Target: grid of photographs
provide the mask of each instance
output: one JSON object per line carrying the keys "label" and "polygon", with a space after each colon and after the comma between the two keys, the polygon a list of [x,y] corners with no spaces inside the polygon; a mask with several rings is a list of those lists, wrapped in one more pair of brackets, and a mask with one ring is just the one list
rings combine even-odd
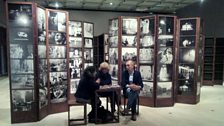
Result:
{"label": "grid of photographs", "polygon": [[67,22],[67,14],[64,12],[58,12],[49,10],[48,13],[48,26],[49,32],[47,37],[49,46],[48,48],[49,64],[49,72],[50,90],[49,88],[50,96],[49,95],[51,104],[52,103],[56,103],[65,102],[67,99],[67,92],[68,80],[67,78],[69,73],[67,67],[68,69],[67,50],[67,30],[66,26]]}
{"label": "grid of photographs", "polygon": [[180,22],[180,35],[179,52],[178,79],[177,90],[178,88],[178,95],[193,95],[193,94],[195,90],[195,86],[194,86],[197,82],[197,78],[195,78],[195,70],[200,73],[200,65],[196,67],[195,65],[196,57],[196,33],[196,19],[182,19],[184,20],[179,20]]}

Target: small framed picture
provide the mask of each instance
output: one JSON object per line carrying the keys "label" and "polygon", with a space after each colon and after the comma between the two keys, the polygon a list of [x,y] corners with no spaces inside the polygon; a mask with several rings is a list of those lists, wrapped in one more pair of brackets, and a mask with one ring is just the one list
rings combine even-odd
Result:
{"label": "small framed picture", "polygon": [[69,37],[69,46],[72,47],[81,48],[82,46],[82,42],[83,44],[82,39],[83,38],[77,37]]}
{"label": "small framed picture", "polygon": [[110,71],[109,72],[112,78],[112,79],[117,80],[118,78],[118,65],[110,65]]}
{"label": "small framed picture", "polygon": [[33,73],[34,71],[33,66],[34,68],[33,64],[33,60],[31,59],[18,59],[14,60],[11,60],[11,73],[15,74],[22,73]]}
{"label": "small framed picture", "polygon": [[148,97],[153,97],[153,82],[148,82],[144,81],[143,83],[144,85],[144,89],[143,87],[142,92],[141,90],[139,96]]}
{"label": "small framed picture", "polygon": [[125,47],[136,47],[137,45],[137,36],[122,36],[122,46]]}
{"label": "small framed picture", "polygon": [[93,24],[92,23],[88,23],[84,22],[84,37],[89,38],[93,38],[93,32],[94,28],[93,30]]}
{"label": "small framed picture", "polygon": [[80,48],[75,48],[71,47],[73,48],[69,48],[69,57],[72,58],[81,58],[82,56],[82,49]]}
{"label": "small framed picture", "polygon": [[159,58],[157,58],[160,64],[172,64],[173,60],[173,51],[172,47],[163,47],[159,48],[159,49],[157,57]]}
{"label": "small framed picture", "polygon": [[170,35],[174,34],[174,18],[172,17],[165,17],[161,16],[159,17],[159,21],[158,34],[161,35]]}
{"label": "small framed picture", "polygon": [[110,64],[118,64],[118,48],[109,48],[109,60]]}
{"label": "small framed picture", "polygon": [[93,46],[93,40],[91,39],[85,39],[84,43],[84,47],[87,48],[92,48]]}
{"label": "small framed picture", "polygon": [[158,82],[157,87],[157,98],[171,98],[172,94],[173,90],[172,92],[172,82]]}
{"label": "small framed picture", "polygon": [[140,19],[140,24],[141,34],[146,34],[150,35],[154,34],[154,25],[155,21],[154,20],[156,19],[152,18],[151,19],[149,18],[143,18],[145,19]]}
{"label": "small framed picture", "polygon": [[62,72],[67,70],[67,60],[65,59],[51,59],[49,60],[50,66],[50,71],[53,72]]}
{"label": "small framed picture", "polygon": [[48,16],[48,24],[49,30],[64,32],[66,32],[66,14],[63,12],[57,12],[49,11]]}
{"label": "small framed picture", "polygon": [[124,62],[128,60],[138,61],[137,60],[137,48],[122,48],[122,57],[121,58],[123,62]]}
{"label": "small framed picture", "polygon": [[194,64],[195,60],[195,49],[193,48],[181,48],[180,51],[180,57],[179,55],[180,59],[180,63],[190,63]]}
{"label": "small framed picture", "polygon": [[194,64],[181,64],[179,65],[178,74],[179,72],[178,77],[179,79],[192,80],[194,80]]}
{"label": "small framed picture", "polygon": [[196,39],[194,35],[193,37],[191,36],[189,37],[182,37],[180,38],[180,42],[179,46],[182,47],[194,47],[195,45],[195,41]]}
{"label": "small framed picture", "polygon": [[122,34],[125,35],[129,35],[127,34],[132,35],[136,35],[137,33],[137,31],[138,27],[137,29],[138,23],[136,18],[125,18],[123,19],[122,20]]}
{"label": "small framed picture", "polygon": [[66,58],[66,46],[49,46],[49,58]]}
{"label": "small framed picture", "polygon": [[33,58],[33,45],[19,44],[10,44],[10,58],[14,58],[27,59]]}
{"label": "small framed picture", "polygon": [[159,64],[157,68],[158,73],[157,71],[157,77],[158,81],[162,82],[163,81],[172,81],[173,71],[173,66],[171,65]]}
{"label": "small framed picture", "polygon": [[144,65],[140,65],[139,68],[140,73],[141,71],[142,80],[145,81],[152,81],[153,79],[153,72],[154,74],[153,69],[153,65],[146,65],[148,66]]}
{"label": "small framed picture", "polygon": [[109,37],[109,46],[112,47],[118,47],[118,36],[114,36],[116,37]]}
{"label": "small framed picture", "polygon": [[141,36],[140,41],[140,47],[150,47],[154,46],[155,42],[154,44],[154,37],[153,36],[143,35],[145,36]]}
{"label": "small framed picture", "polygon": [[93,63],[93,49],[84,49],[84,57],[85,63]]}
{"label": "small framed picture", "polygon": [[70,93],[73,94],[75,94],[77,90],[79,83],[80,79],[71,79]]}
{"label": "small framed picture", "polygon": [[154,49],[152,48],[140,48],[139,51],[139,62],[142,63],[153,63],[154,55]]}
{"label": "small framed picture", "polygon": [[11,83],[12,89],[16,89],[27,88],[33,88],[34,86],[34,76],[31,74],[22,75],[18,75],[12,74],[11,77]]}
{"label": "small framed picture", "polygon": [[76,37],[82,37],[82,23],[77,21],[69,21],[69,36]]}
{"label": "small framed picture", "polygon": [[196,33],[196,21],[198,20],[194,19],[188,19],[184,20],[180,20],[180,35],[195,35]]}
{"label": "small framed picture", "polygon": [[49,44],[66,45],[66,33],[58,32],[49,32],[48,36],[49,38]]}

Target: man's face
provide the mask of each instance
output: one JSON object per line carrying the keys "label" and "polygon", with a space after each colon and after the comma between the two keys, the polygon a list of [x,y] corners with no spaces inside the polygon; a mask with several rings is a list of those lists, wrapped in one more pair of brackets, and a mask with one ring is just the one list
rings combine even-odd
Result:
{"label": "man's face", "polygon": [[134,65],[131,61],[127,61],[126,64],[126,69],[131,72],[132,71],[134,70]]}

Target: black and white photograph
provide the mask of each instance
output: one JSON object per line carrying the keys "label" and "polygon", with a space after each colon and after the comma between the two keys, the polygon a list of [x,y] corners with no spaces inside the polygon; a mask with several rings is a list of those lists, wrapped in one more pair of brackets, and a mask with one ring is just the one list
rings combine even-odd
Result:
{"label": "black and white photograph", "polygon": [[155,37],[151,36],[145,35],[146,36],[141,36],[140,41],[140,47],[147,47],[154,46],[155,43],[154,38]]}
{"label": "black and white photograph", "polygon": [[178,71],[179,75],[178,74],[179,78],[179,79],[183,79],[190,80],[188,79],[193,80],[194,80],[194,64],[180,64],[179,67]]}
{"label": "black and white photograph", "polygon": [[48,36],[49,40],[49,44],[66,45],[66,33],[58,32],[49,32]]}
{"label": "black and white photograph", "polygon": [[9,29],[9,34],[10,32],[9,37],[10,44],[11,43],[16,43],[20,42],[21,44],[23,43],[28,44],[26,43],[33,44],[33,32],[31,28],[17,28],[19,27],[15,28]]}
{"label": "black and white photograph", "polygon": [[115,20],[111,20],[109,23],[109,36],[118,36],[118,19],[113,19]]}
{"label": "black and white photograph", "polygon": [[50,91],[51,103],[58,103],[65,102],[67,99],[67,85],[61,84],[54,84],[50,86]]}
{"label": "black and white photograph", "polygon": [[137,36],[122,36],[122,46],[125,47],[136,47],[137,45]]}
{"label": "black and white photograph", "polygon": [[136,35],[137,34],[138,24],[137,19],[134,19],[128,18],[126,19],[122,19],[122,34],[125,35]]}
{"label": "black and white photograph", "polygon": [[93,30],[93,24],[92,23],[88,23],[84,22],[84,37],[89,38],[93,38],[93,32],[94,28]]}
{"label": "black and white photograph", "polygon": [[174,18],[172,17],[159,17],[159,21],[158,34],[161,35],[172,35],[174,32]]}
{"label": "black and white photograph", "polygon": [[16,75],[12,74],[11,77],[11,83],[12,89],[16,89],[27,88],[33,88],[34,86],[34,76],[32,74],[28,75],[30,74],[22,75]]}
{"label": "black and white photograph", "polygon": [[8,6],[8,12],[9,18],[8,16],[9,21],[9,25],[14,27],[15,26],[30,27],[32,27],[32,5],[24,4],[17,4],[9,3]]}
{"label": "black and white photograph", "polygon": [[180,20],[180,35],[195,35],[196,33],[196,19],[191,19],[187,20]]}
{"label": "black and white photograph", "polygon": [[146,34],[150,35],[154,34],[154,22],[155,24],[154,19],[150,19],[146,18],[147,19],[142,19],[140,20],[140,24],[141,34]]}
{"label": "black and white photograph", "polygon": [[172,64],[173,60],[173,52],[172,47],[164,47],[160,48],[158,52],[158,57],[157,55],[159,63],[164,64]]}
{"label": "black and white photograph", "polygon": [[47,60],[45,59],[40,59],[39,62],[39,72],[45,74],[43,73],[47,73],[48,68],[47,64]]}
{"label": "black and white photograph", "polygon": [[71,79],[70,92],[70,94],[75,94],[77,90],[80,79]]}
{"label": "black and white photograph", "polygon": [[46,23],[45,10],[41,8],[38,7],[37,10],[37,17],[38,31],[38,43],[41,44],[45,44],[46,42]]}
{"label": "black and white photograph", "polygon": [[93,63],[93,49],[84,49],[84,57],[85,63]]}
{"label": "black and white photograph", "polygon": [[109,63],[112,64],[118,64],[118,48],[109,48]]}
{"label": "black and white photograph", "polygon": [[80,78],[81,76],[81,68],[73,66],[70,66],[70,77],[71,79]]}
{"label": "black and white photograph", "polygon": [[146,65],[148,66],[144,65],[140,65],[139,68],[140,73],[141,71],[142,80],[145,81],[152,81],[153,79],[153,72],[154,74],[153,70],[153,66],[151,65]]}
{"label": "black and white photograph", "polygon": [[72,58],[81,58],[82,56],[82,49],[80,48],[69,48],[69,57]]}
{"label": "black and white photograph", "polygon": [[82,58],[73,58],[72,60],[71,58],[69,64],[70,68],[82,68]]}
{"label": "black and white photograph", "polygon": [[121,58],[123,62],[124,62],[128,60],[138,61],[137,60],[137,48],[122,48],[122,57]]}
{"label": "black and white photograph", "polygon": [[139,51],[139,62],[142,63],[153,63],[154,53],[154,49],[152,48],[140,48]]}
{"label": "black and white photograph", "polygon": [[43,89],[44,88],[39,88],[39,109],[44,108],[42,107],[47,106],[48,102],[48,95],[47,88]]}
{"label": "black and white photograph", "polygon": [[112,78],[112,79],[117,80],[118,78],[118,65],[110,65],[110,69],[109,72]]}
{"label": "black and white photograph", "polygon": [[174,41],[172,40],[174,39],[166,38],[164,39],[159,39],[159,46],[162,47],[168,47],[173,46]]}
{"label": "black and white photograph", "polygon": [[158,82],[157,87],[157,98],[171,98],[172,94],[172,82]]}
{"label": "black and white photograph", "polygon": [[14,58],[25,59],[33,58],[33,45],[19,44],[10,44],[10,58]]}
{"label": "black and white photograph", "polygon": [[66,58],[66,46],[49,46],[49,58]]}
{"label": "black and white photograph", "polygon": [[158,66],[157,73],[157,77],[158,81],[172,81],[173,72],[173,68],[172,65],[166,65],[162,64],[164,65],[159,64]]}
{"label": "black and white photograph", "polygon": [[112,47],[118,47],[118,36],[114,36],[116,37],[109,37],[109,46]]}
{"label": "black and white photograph", "polygon": [[82,43],[82,38],[78,37],[69,37],[69,46],[72,47],[77,47],[75,48],[79,47],[78,48],[80,47],[81,49],[82,45],[83,41]]}
{"label": "black and white photograph", "polygon": [[82,37],[82,22],[73,21],[69,21],[69,36],[78,37]]}
{"label": "black and white photograph", "polygon": [[194,47],[195,46],[195,42],[196,38],[194,36],[192,37],[181,37],[180,40],[180,47]]}
{"label": "black and white photograph", "polygon": [[194,63],[195,61],[195,49],[193,48],[182,49],[184,48],[180,49],[180,57],[179,55],[180,59],[180,63]]}
{"label": "black and white photograph", "polygon": [[62,85],[67,85],[67,72],[50,72],[50,76],[49,74],[50,78],[50,84],[53,85],[57,84]]}
{"label": "black and white photograph", "polygon": [[62,12],[53,12],[49,11],[48,16],[48,24],[49,30],[64,32],[66,32],[66,14]]}
{"label": "black and white photograph", "polygon": [[33,60],[21,59],[17,59],[19,60],[11,60],[11,73],[15,74],[24,73],[32,73],[34,72],[33,65]]}
{"label": "black and white photograph", "polygon": [[32,106],[34,99],[34,95],[33,90],[12,90],[12,105],[13,111],[30,111],[32,110]]}
{"label": "black and white photograph", "polygon": [[178,80],[178,94],[181,95],[192,95],[193,94],[193,90],[194,86],[193,88],[194,82],[194,80]]}
{"label": "black and white photograph", "polygon": [[87,48],[92,48],[93,46],[93,40],[91,39],[83,39],[85,40],[84,43],[84,47]]}
{"label": "black and white photograph", "polygon": [[53,72],[62,72],[67,70],[67,60],[65,59],[51,59],[49,60],[50,66],[50,71]]}
{"label": "black and white photograph", "polygon": [[38,45],[38,57],[41,58],[46,58],[46,45]]}
{"label": "black and white photograph", "polygon": [[140,92],[139,96],[148,97],[153,97],[153,82],[143,82],[144,86],[144,87]]}
{"label": "black and white photograph", "polygon": [[84,63],[84,69],[85,69],[90,66],[93,66],[93,63]]}

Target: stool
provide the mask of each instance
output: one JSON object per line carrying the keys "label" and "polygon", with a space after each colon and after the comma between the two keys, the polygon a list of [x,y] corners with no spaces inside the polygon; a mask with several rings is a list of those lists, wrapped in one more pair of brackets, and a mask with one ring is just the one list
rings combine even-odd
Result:
{"label": "stool", "polygon": [[[80,121],[85,121],[82,123],[72,124],[73,125],[86,125],[87,123],[87,103],[79,103],[74,100],[69,100],[68,103],[68,125],[70,126],[71,124],[71,123],[77,121],[75,122]],[[84,113],[83,118],[75,119],[71,119],[70,116],[70,107],[72,107],[73,106],[83,106],[84,108]]]}

